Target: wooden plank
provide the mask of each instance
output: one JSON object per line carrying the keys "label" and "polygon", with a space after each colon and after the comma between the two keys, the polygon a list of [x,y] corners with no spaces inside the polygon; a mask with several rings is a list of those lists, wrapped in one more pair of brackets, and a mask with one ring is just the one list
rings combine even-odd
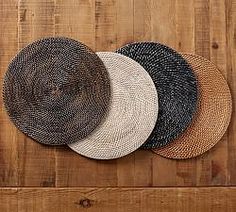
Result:
{"label": "wooden plank", "polygon": [[153,184],[153,166],[152,162],[153,158],[153,154],[151,151],[145,150],[139,150],[134,153],[135,158],[134,163],[134,186],[152,186]]}
{"label": "wooden plank", "polygon": [[176,184],[177,177],[176,172],[177,170],[176,161],[174,160],[164,158],[158,155],[154,155],[154,152],[153,155],[152,163],[153,171],[153,186],[172,186]]}
{"label": "wooden plank", "polygon": [[61,0],[57,0],[55,7],[55,36],[64,36],[72,38],[80,41],[84,43],[90,47],[94,49],[95,45],[95,38],[94,40],[95,32],[95,1],[93,0],[84,1],[82,0],[76,1],[72,0],[66,1]]}
{"label": "wooden plank", "polygon": [[[176,41],[176,2],[171,0],[161,0],[159,1],[152,1],[151,6],[151,36],[152,40],[165,44],[173,48],[177,48]],[[170,186],[176,184],[176,176],[177,170],[176,161],[163,158],[157,155],[153,154],[152,164],[153,170],[152,169],[153,175],[153,186]]]}
{"label": "wooden plank", "polygon": [[[194,4],[195,10],[194,9],[195,19],[195,53],[204,57],[208,59],[210,59],[210,31],[209,27],[210,21],[210,17],[209,10],[210,4],[209,0],[195,0],[195,6]],[[206,185],[210,183],[212,178],[211,154],[211,151],[208,151],[208,152],[202,155],[197,158],[197,185]]]}
{"label": "wooden plank", "polygon": [[[57,0],[55,6],[55,34],[58,36],[63,36],[72,38],[80,41],[84,43],[94,50],[95,50],[95,0],[85,1],[81,0],[77,1],[72,0],[66,1],[61,0]],[[75,186],[87,186],[91,185],[95,186],[96,182],[96,176],[97,165],[96,161],[90,160],[81,156],[74,152],[68,147],[61,146],[57,148],[56,155],[56,166],[57,180],[56,187]]]}
{"label": "wooden plank", "polygon": [[[226,19],[225,10],[225,1],[218,1],[210,0],[210,12],[209,10],[210,15],[209,19],[210,23],[210,47],[209,45],[210,53],[210,60],[218,67],[221,72],[225,77],[227,76],[226,63],[226,28],[225,17]],[[228,181],[228,177],[227,162],[228,154],[227,133],[216,146],[211,151],[211,170],[212,174],[211,183],[213,185],[226,185]]]}
{"label": "wooden plank", "polygon": [[[116,46],[116,33],[115,29],[116,25],[114,25],[116,18],[116,6],[115,1],[85,1],[81,0],[77,1],[72,0],[70,1],[56,1],[56,34],[67,36],[80,40],[89,46],[94,50],[101,51],[115,50]],[[116,160],[106,161],[99,161],[88,159],[73,152],[68,148],[62,147],[57,149],[57,187],[72,186],[115,186],[117,183]]]}
{"label": "wooden plank", "polygon": [[235,139],[236,141],[236,115],[235,110],[236,100],[235,95],[236,97],[236,33],[235,35],[236,29],[236,1],[234,0],[225,0],[226,6],[226,46],[227,50],[226,54],[227,62],[227,78],[230,86],[232,97],[233,95],[233,111],[229,128],[228,135],[228,163],[229,181],[228,185],[236,185],[236,146]]}
{"label": "wooden plank", "polygon": [[[176,211],[187,212],[191,211],[200,212],[220,212],[224,211],[233,212],[236,210],[236,188],[218,187],[205,188],[69,188],[63,188],[59,189],[53,188],[37,189],[39,188],[20,188],[15,191],[15,189],[1,189],[0,192],[1,199],[9,203],[13,203],[12,205],[6,204],[0,207],[8,209],[8,207],[15,209],[17,203],[18,205],[18,212],[29,211],[45,212],[43,211],[60,212],[87,211],[96,212],[117,211],[135,211],[139,212],[168,211]],[[6,212],[11,210],[2,210]],[[16,202],[16,197],[18,201]]]}
{"label": "wooden plank", "polygon": [[133,20],[134,20],[133,26],[134,34],[134,41],[146,41],[151,40],[151,33],[152,27],[151,22],[152,0],[134,0],[134,16]]}
{"label": "wooden plank", "polygon": [[41,1],[33,0],[23,0],[19,2],[19,48],[21,48],[25,46],[29,43],[37,39],[44,37],[50,36],[54,36],[54,0],[39,0]]}
{"label": "wooden plank", "polygon": [[[194,0],[190,0],[187,2],[183,0],[176,0],[176,12],[175,19],[176,25],[176,50],[180,52],[186,52],[193,53],[195,48],[194,41],[194,9],[193,4],[194,6]],[[196,185],[196,160],[194,157],[193,159],[185,160],[180,160],[176,161],[176,184],[174,185],[183,186],[192,186]]]}
{"label": "wooden plank", "polygon": [[176,38],[176,1],[170,0],[161,0],[157,1],[153,0],[151,6],[151,24],[152,40],[157,41],[170,46],[170,47],[175,48],[177,47]]}
{"label": "wooden plank", "polygon": [[136,0],[117,0],[116,2],[117,16],[116,20],[117,28],[116,35],[117,33],[117,47],[119,47],[131,42],[133,42],[134,38],[134,1]]}
{"label": "wooden plank", "polygon": [[[151,40],[152,32],[152,21],[151,23],[152,17],[152,1],[150,0],[135,0],[133,3],[133,39],[135,42],[140,41],[146,41]],[[153,155],[155,158],[155,155],[151,152],[147,150],[139,150],[134,153],[134,157],[132,160],[133,162],[133,166],[134,167],[130,166],[131,174],[132,177],[133,175],[133,184],[136,186],[152,186],[153,184]]]}
{"label": "wooden plank", "polygon": [[117,185],[116,165],[116,160],[106,161],[98,161],[83,157],[72,151],[68,148],[62,147],[57,151],[57,180],[56,187],[63,187],[86,186],[99,186],[97,187],[106,186],[113,186]]}
{"label": "wooden plank", "polygon": [[176,166],[176,183],[175,185],[171,185],[173,186],[177,185],[178,186],[195,186],[196,184],[196,171],[197,173],[196,164],[196,160],[194,157],[193,159],[177,161]]}
{"label": "wooden plank", "polygon": [[[118,14],[117,13],[118,1],[114,0],[95,0],[95,39],[96,45],[95,49],[97,52],[102,51],[114,51],[117,47],[117,18]],[[97,161],[97,169],[96,176],[97,186],[115,186],[118,184],[117,175],[117,160],[111,160],[109,161]]]}
{"label": "wooden plank", "polygon": [[193,53],[195,49],[194,36],[194,9],[193,4],[194,6],[194,0],[185,1],[183,0],[176,0],[176,13],[175,17],[176,27],[176,49],[180,52],[184,52]]}
{"label": "wooden plank", "polygon": [[95,24],[96,22],[95,29],[96,47],[96,51],[113,51],[116,49],[117,45],[117,21],[116,0],[95,0]]}
{"label": "wooden plank", "polygon": [[195,0],[194,4],[195,24],[195,53],[202,56],[207,58],[208,60],[210,57],[210,48],[209,50],[210,42],[210,33],[209,26],[210,22],[209,17],[209,0]]}
{"label": "wooden plank", "polygon": [[[142,38],[142,36],[150,36],[146,32],[142,35],[139,32],[139,27],[148,27],[149,22],[149,17],[148,13],[150,9],[148,5],[148,1],[139,1],[129,0],[128,2],[124,0],[118,0],[117,3],[117,46],[119,47],[133,41],[137,41]],[[152,153],[143,150],[139,150],[121,159],[117,160],[117,166],[118,186],[150,186],[152,183],[152,162],[151,164]],[[144,15],[147,16],[143,19]],[[127,172],[129,173],[127,176]]]}
{"label": "wooden plank", "polygon": [[[224,1],[197,1],[196,5],[195,16],[196,20],[195,31],[195,43],[196,53],[206,57],[214,62],[218,66],[222,73],[226,76],[226,58],[225,54],[226,44],[226,37],[225,30],[226,32],[225,19],[225,6]],[[225,136],[215,147],[206,153],[198,159],[197,180],[197,185],[226,185],[228,177],[227,166],[228,149],[227,146],[227,137]],[[206,27],[208,25],[211,27]]]}
{"label": "wooden plank", "polygon": [[3,189],[0,189],[0,211],[5,212],[18,212],[18,208],[17,195],[17,188],[7,188]]}
{"label": "wooden plank", "polygon": [[134,186],[135,184],[135,153],[131,153],[133,154],[130,154],[117,160],[117,186]]}
{"label": "wooden plank", "polygon": [[[42,145],[34,141],[22,133],[18,131],[17,136],[19,147],[18,151],[19,178],[19,186],[55,186],[55,152],[53,147]],[[54,0],[23,0],[19,2],[19,30],[18,34],[19,38],[19,48],[21,48],[33,41],[40,38],[50,36],[54,36]]]}
{"label": "wooden plank", "polygon": [[[117,161],[117,170],[118,186],[147,186],[150,182],[151,167],[146,166],[147,162],[146,159],[149,160],[148,155],[146,151],[139,150],[131,154],[118,160]],[[134,4],[137,1],[131,0],[118,0],[116,4],[117,8],[117,47],[120,47],[130,42],[134,41],[134,20],[137,18],[134,13]],[[138,8],[139,11],[142,8]],[[136,7],[137,10],[137,4]]]}
{"label": "wooden plank", "polygon": [[[18,171],[17,156],[18,158],[17,147],[16,128],[9,120],[9,118],[4,108],[3,101],[0,97],[1,108],[0,115],[0,168],[0,186],[16,186],[18,182]],[[0,7],[0,26],[1,30],[0,37],[0,45],[1,49],[0,54],[0,72],[1,76],[0,91],[2,95],[2,88],[4,75],[6,71],[8,65],[10,61],[17,51],[18,47],[17,40],[18,42],[17,36],[18,32],[17,31],[17,12],[18,8],[17,1],[11,0],[5,3],[1,0]]]}
{"label": "wooden plank", "polygon": [[56,171],[57,173],[57,181],[56,186],[59,187],[81,186],[84,186],[95,185],[97,181],[96,178],[96,174],[97,166],[96,161],[90,160],[81,156],[69,149],[69,147],[65,148],[66,147],[62,147],[57,149],[56,157],[57,161]]}

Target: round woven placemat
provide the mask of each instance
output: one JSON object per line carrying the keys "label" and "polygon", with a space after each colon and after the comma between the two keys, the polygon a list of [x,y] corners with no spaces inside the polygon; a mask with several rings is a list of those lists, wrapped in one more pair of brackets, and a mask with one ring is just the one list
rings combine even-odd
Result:
{"label": "round woven placemat", "polygon": [[155,128],[145,144],[141,147],[146,148],[154,148],[163,146],[169,143],[185,130],[191,121],[197,105],[197,81],[188,63],[184,60],[182,56],[172,49],[162,44],[151,42],[141,42],[137,43],[131,43],[117,50],[117,52],[129,57],[141,64],[150,75],[155,84],[159,97],[159,110],[158,119]]}
{"label": "round woven placemat", "polygon": [[187,54],[183,54],[183,56],[191,65],[193,69],[197,76],[199,83],[199,100],[197,112],[190,126],[186,130],[183,134],[174,141],[166,146],[158,149],[154,149],[153,151],[158,154],[165,157],[169,158],[178,159],[185,159],[194,157],[204,153],[214,146],[223,136],[229,124],[232,110],[232,102],[229,88],[226,81],[220,72],[215,65],[208,60],[200,56],[196,55]]}
{"label": "round woven placemat", "polygon": [[100,59],[93,51],[83,44],[77,41],[66,38],[59,37],[57,38],[45,38],[34,42],[20,51],[11,62],[5,75],[3,96],[6,109],[11,119],[20,130],[37,141],[44,144],[57,145],[73,142],[83,138],[93,131],[95,127],[99,124],[104,116],[109,104],[110,96],[110,83],[109,76],[104,65]]}
{"label": "round woven placemat", "polygon": [[111,80],[111,104],[107,115],[103,122],[86,138],[78,142],[69,145],[71,149],[80,154],[93,159],[112,159],[124,156],[134,151],[144,143],[152,131],[155,125],[157,119],[158,99],[156,90],[151,78],[145,70],[138,63],[127,57],[116,53],[106,52],[97,53],[104,63],[109,73]]}

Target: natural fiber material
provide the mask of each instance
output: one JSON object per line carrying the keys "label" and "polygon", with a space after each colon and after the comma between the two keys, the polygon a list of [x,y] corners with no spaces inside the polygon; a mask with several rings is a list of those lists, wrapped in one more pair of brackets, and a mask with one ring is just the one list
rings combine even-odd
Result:
{"label": "natural fiber material", "polygon": [[155,128],[145,144],[141,147],[146,148],[154,148],[163,146],[169,143],[184,131],[190,123],[196,109],[197,101],[197,84],[196,79],[190,67],[180,54],[168,47],[158,43],[150,42],[141,42],[139,43],[131,43],[117,50],[117,52],[129,57],[141,64],[150,75],[155,84],[159,97],[159,110],[158,119]]}
{"label": "natural fiber material", "polygon": [[156,153],[160,155],[168,158],[179,159],[185,159],[197,156],[207,151],[211,148],[221,139],[225,132],[229,124],[231,115],[232,107],[232,102],[229,88],[226,81],[215,65],[206,59],[196,55],[184,54],[183,56],[191,65],[193,69],[197,76],[199,83],[199,102],[197,112],[195,117],[192,123],[184,133],[177,139],[173,142],[162,148],[153,150]]}
{"label": "natural fiber material", "polygon": [[68,145],[76,152],[87,157],[98,159],[112,159],[124,156],[134,151],[144,143],[154,128],[157,119],[158,99],[156,90],[151,78],[145,70],[138,63],[127,57],[119,54],[109,52],[100,52],[98,55],[104,63],[109,73],[111,80],[111,104],[107,115],[102,124],[97,127],[88,137],[78,142]]}
{"label": "natural fiber material", "polygon": [[104,65],[97,55],[93,51],[83,44],[74,40],[66,38],[45,38],[32,43],[19,52],[9,65],[5,78],[3,95],[5,106],[11,119],[20,130],[29,136],[41,143],[55,145],[70,143],[77,141],[83,138],[93,131],[96,126],[100,123],[109,105],[110,91],[109,77]]}

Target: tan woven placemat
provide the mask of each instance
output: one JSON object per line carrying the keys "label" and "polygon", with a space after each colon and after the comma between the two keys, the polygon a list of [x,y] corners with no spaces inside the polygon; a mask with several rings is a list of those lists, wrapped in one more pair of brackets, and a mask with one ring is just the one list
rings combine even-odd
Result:
{"label": "tan woven placemat", "polygon": [[187,54],[183,54],[183,57],[189,62],[193,69],[198,79],[199,85],[199,100],[197,112],[194,119],[192,123],[183,134],[174,141],[166,146],[158,149],[155,149],[152,151],[164,157],[175,159],[185,159],[194,157],[202,154],[207,151],[211,148],[221,139],[225,132],[229,124],[232,110],[232,101],[230,91],[226,81],[220,72],[215,65],[208,60],[202,57],[197,55]]}
{"label": "tan woven placemat", "polygon": [[70,148],[76,152],[87,157],[97,159],[112,159],[124,156],[138,149],[146,140],[154,128],[157,119],[158,109],[158,100],[156,88],[151,78],[141,65],[129,58],[120,54],[108,52],[99,52],[98,55],[104,63],[111,79],[111,104],[107,115],[102,124],[95,129],[89,136],[75,143],[69,145]]}

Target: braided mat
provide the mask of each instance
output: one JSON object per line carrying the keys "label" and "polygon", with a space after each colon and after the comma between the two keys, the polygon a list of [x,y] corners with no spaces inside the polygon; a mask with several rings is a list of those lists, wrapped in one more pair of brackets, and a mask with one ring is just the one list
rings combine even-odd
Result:
{"label": "braided mat", "polygon": [[82,43],[71,39],[63,38],[46,38],[34,42],[20,51],[12,61],[9,66],[5,76],[3,97],[6,109],[11,119],[20,130],[37,141],[45,144],[56,145],[75,142],[83,138],[93,131],[101,121],[108,107],[110,98],[110,82],[108,74],[102,62],[94,52]]}
{"label": "braided mat", "polygon": [[173,142],[162,148],[152,150],[156,153],[160,155],[168,158],[179,159],[185,159],[197,156],[207,151],[211,148],[221,139],[225,132],[229,124],[232,110],[232,102],[229,88],[226,81],[215,65],[206,59],[200,56],[188,54],[184,54],[183,56],[191,65],[193,69],[197,76],[199,83],[199,102],[197,112],[195,117],[192,123],[182,135],[177,139]]}
{"label": "braided mat", "polygon": [[109,73],[111,80],[111,104],[107,115],[103,122],[86,138],[78,142],[69,145],[70,148],[76,152],[87,157],[98,159],[112,159],[124,156],[138,149],[146,140],[154,128],[157,118],[158,101],[156,89],[151,78],[145,70],[138,63],[127,57],[116,53],[106,52],[97,53],[104,63]]}
{"label": "braided mat", "polygon": [[139,43],[135,43],[129,44],[117,50],[117,52],[127,56],[133,59],[142,65],[150,75],[157,89],[159,97],[159,110],[158,119],[155,128],[145,144],[141,147],[146,148],[154,148],[163,146],[169,143],[184,131],[190,123],[196,109],[197,101],[197,81],[188,63],[184,60],[182,56],[172,49],[162,44],[151,42],[141,42]]}

